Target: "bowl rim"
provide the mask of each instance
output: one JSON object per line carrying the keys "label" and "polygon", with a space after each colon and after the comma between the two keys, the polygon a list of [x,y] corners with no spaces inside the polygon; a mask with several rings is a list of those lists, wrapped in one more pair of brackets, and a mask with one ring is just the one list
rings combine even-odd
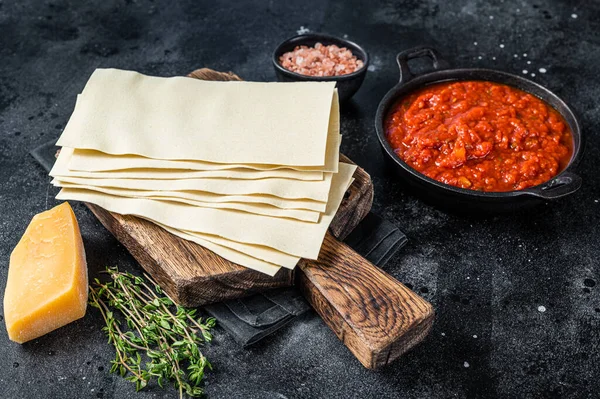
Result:
{"label": "bowl rim", "polygon": [[[361,46],[350,40],[327,34],[315,33],[307,33],[293,36],[279,43],[272,54],[272,62],[277,70],[289,76],[304,80],[323,81],[340,81],[352,79],[366,73],[369,63],[369,56],[366,50]],[[344,43],[344,46],[350,49],[355,56],[363,62],[363,66],[358,70],[349,74],[334,76],[313,76],[300,74],[289,70],[283,67],[279,62],[279,56],[283,54],[281,49],[291,41],[300,41],[304,39],[307,40],[322,39]],[[355,49],[361,54],[356,54]]]}
{"label": "bowl rim", "polygon": [[[376,134],[385,153],[394,163],[415,178],[443,190],[457,194],[477,198],[507,198],[530,195],[532,191],[540,190],[545,184],[566,174],[580,162],[584,147],[584,138],[578,118],[571,107],[555,93],[538,83],[518,75],[499,70],[484,68],[448,68],[428,72],[417,76],[405,82],[400,82],[391,88],[384,96],[378,106],[375,119]],[[400,158],[395,152],[385,137],[385,131],[384,122],[390,107],[403,96],[398,95],[399,90],[410,83],[418,84],[411,92],[431,84],[455,81],[465,81],[469,80],[492,81],[488,79],[483,79],[476,76],[465,78],[458,76],[441,76],[439,75],[467,74],[490,73],[519,80],[535,86],[555,99],[571,114],[575,126],[570,126],[574,142],[577,135],[579,145],[573,148],[573,153],[569,162],[564,169],[548,180],[538,185],[519,190],[496,192],[472,190],[449,185],[431,178],[414,169]],[[519,89],[540,99],[555,109],[548,101],[533,93],[505,82],[494,82]],[[556,110],[564,118],[563,112]]]}

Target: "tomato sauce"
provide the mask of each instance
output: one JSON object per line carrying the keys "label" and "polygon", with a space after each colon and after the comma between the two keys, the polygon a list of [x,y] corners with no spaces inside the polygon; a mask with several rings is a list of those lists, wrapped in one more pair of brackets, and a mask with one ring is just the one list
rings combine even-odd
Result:
{"label": "tomato sauce", "polygon": [[467,189],[495,192],[520,190],[546,182],[567,166],[572,154],[572,134],[565,120],[557,111],[540,99],[521,90],[509,86],[486,81],[455,81],[430,85],[406,96],[393,106],[385,122],[386,138],[398,156],[410,166],[424,175],[443,183]]}

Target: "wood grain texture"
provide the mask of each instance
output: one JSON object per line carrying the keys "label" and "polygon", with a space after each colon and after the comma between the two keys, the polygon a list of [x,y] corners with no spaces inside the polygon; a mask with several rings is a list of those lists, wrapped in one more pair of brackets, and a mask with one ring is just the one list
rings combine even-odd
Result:
{"label": "wood grain texture", "polygon": [[[293,285],[294,272],[283,268],[273,277],[238,265],[228,261],[195,243],[179,238],[150,222],[136,217],[112,213],[91,204],[86,204],[101,222],[129,251],[145,270],[157,280],[168,294],[181,305],[192,307],[250,295],[256,292],[274,288]],[[359,167],[354,175],[355,181],[349,189],[339,209],[330,226],[331,232],[337,237],[342,239],[349,234],[371,209],[373,197],[373,186],[369,175]],[[199,79],[224,81],[241,79],[233,73],[218,72],[204,68],[192,72],[187,76]],[[353,163],[342,155],[341,159],[345,162]]]}
{"label": "wood grain texture", "polygon": [[363,258],[331,235],[327,234],[317,261],[300,260],[297,282],[305,297],[327,324],[365,367],[374,369],[390,363],[422,340],[429,333],[435,315],[431,305],[405,286]]}

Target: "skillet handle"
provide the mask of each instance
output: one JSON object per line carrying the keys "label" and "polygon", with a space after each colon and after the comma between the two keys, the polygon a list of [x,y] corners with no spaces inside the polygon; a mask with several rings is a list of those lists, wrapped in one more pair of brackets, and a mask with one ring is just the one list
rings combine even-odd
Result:
{"label": "skillet handle", "polygon": [[548,200],[560,198],[577,191],[581,186],[583,180],[579,176],[570,172],[565,172],[554,178],[548,182],[542,185],[521,191],[524,195],[528,195]]}
{"label": "skillet handle", "polygon": [[428,56],[433,62],[434,70],[446,69],[450,67],[449,63],[442,58],[438,51],[432,48],[421,46],[423,47],[417,47],[400,52],[396,58],[400,71],[399,85],[405,83],[414,78],[415,76],[410,70],[408,63],[409,60]]}

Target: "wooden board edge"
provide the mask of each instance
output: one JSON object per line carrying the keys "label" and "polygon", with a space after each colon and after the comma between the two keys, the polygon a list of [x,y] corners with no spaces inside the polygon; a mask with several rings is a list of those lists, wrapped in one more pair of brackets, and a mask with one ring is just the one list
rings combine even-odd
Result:
{"label": "wooden board edge", "polygon": [[[156,260],[125,227],[112,213],[93,204],[87,203],[85,204],[101,223],[130,253],[144,270],[149,273],[178,304],[188,307],[196,307],[216,302],[248,296],[259,291],[263,288],[270,289],[285,287],[293,285],[294,279],[294,271],[282,268],[274,277],[268,276],[247,268],[241,268],[226,275],[220,283],[225,284],[230,281],[246,281],[255,285],[251,287],[238,286],[228,294],[215,295],[207,299],[202,293],[209,292],[210,288],[214,289],[215,278],[200,276],[191,280],[185,279],[179,279],[166,273]],[[252,275],[253,279],[245,277],[245,275]]]}

